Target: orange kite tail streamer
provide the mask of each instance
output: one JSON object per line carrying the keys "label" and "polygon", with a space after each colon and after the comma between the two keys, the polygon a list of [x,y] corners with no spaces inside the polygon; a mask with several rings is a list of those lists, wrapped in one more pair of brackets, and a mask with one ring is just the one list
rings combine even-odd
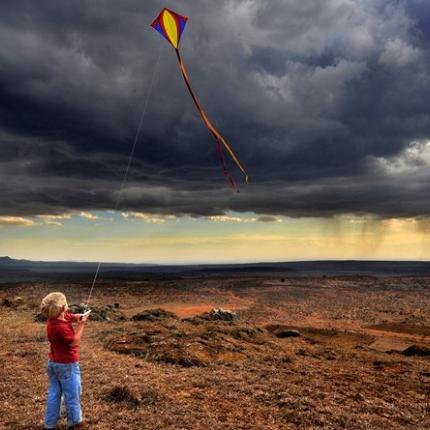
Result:
{"label": "orange kite tail streamer", "polygon": [[233,178],[227,168],[222,150],[222,146],[226,149],[237,166],[244,175],[247,183],[249,182],[249,177],[237,156],[221,134],[217,131],[209,119],[201,106],[191,86],[189,77],[186,70],[178,49],[176,48],[175,50],[178,62],[182,75],[199,114],[208,129],[217,141],[217,147],[224,173],[229,180],[234,189],[239,190]]}

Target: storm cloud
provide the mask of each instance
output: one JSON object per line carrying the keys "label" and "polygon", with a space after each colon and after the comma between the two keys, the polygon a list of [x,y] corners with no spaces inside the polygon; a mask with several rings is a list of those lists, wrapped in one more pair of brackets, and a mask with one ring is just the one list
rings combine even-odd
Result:
{"label": "storm cloud", "polygon": [[[252,212],[266,216],[330,216],[349,213],[396,217],[427,216],[430,211],[430,151],[429,80],[430,5],[425,0],[307,0],[299,2],[292,0],[177,1],[167,6],[190,17],[180,47],[196,92],[209,116],[239,155],[252,180],[238,195],[229,188],[220,168],[214,143],[198,116],[179,73],[172,48],[148,25],[166,4],[160,1],[113,0],[49,1],[4,1],[0,3],[0,136],[0,215],[15,217],[115,208],[125,169],[144,105],[148,102],[133,162],[120,201],[119,210],[149,213],[201,216],[222,215],[227,211]],[[240,182],[240,175],[231,164],[230,168]]]}

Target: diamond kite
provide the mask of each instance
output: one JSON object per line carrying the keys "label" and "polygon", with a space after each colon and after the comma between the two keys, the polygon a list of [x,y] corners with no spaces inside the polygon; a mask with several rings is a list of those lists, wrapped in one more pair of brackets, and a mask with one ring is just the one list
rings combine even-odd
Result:
{"label": "diamond kite", "polygon": [[223,147],[228,153],[244,176],[248,184],[248,175],[238,158],[230,146],[213,125],[202,108],[191,86],[189,77],[184,65],[178,48],[180,40],[186,24],[188,17],[180,15],[165,7],[156,19],[152,22],[151,26],[156,30],[172,45],[175,50],[180,70],[195,105],[204,123],[216,141],[218,153],[224,174],[228,179],[232,187],[238,191],[238,188],[232,176],[228,171],[223,152]]}

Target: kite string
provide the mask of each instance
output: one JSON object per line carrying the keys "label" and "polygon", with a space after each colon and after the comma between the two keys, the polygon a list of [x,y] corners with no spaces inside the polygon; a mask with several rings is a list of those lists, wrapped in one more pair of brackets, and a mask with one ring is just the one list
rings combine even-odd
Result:
{"label": "kite string", "polygon": [[[159,64],[161,56],[161,45],[160,47],[157,59],[154,67],[149,87],[146,96],[144,104],[138,125],[129,156],[128,161],[123,177],[119,191],[114,208],[114,212],[118,209],[120,202],[123,190],[128,178],[128,174],[133,160],[136,147],[140,136],[150,97],[154,85],[156,74]],[[88,306],[96,283],[100,268],[102,263],[100,261],[97,266],[97,267],[90,291],[88,297],[86,301],[86,305]]]}

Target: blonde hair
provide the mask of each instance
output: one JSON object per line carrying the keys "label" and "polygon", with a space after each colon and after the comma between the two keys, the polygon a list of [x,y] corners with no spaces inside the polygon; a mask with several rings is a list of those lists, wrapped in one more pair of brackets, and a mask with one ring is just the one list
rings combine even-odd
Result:
{"label": "blonde hair", "polygon": [[59,292],[53,292],[44,297],[40,305],[40,309],[43,314],[48,318],[57,318],[63,311],[65,306],[67,306],[67,302],[66,298],[64,294]]}

